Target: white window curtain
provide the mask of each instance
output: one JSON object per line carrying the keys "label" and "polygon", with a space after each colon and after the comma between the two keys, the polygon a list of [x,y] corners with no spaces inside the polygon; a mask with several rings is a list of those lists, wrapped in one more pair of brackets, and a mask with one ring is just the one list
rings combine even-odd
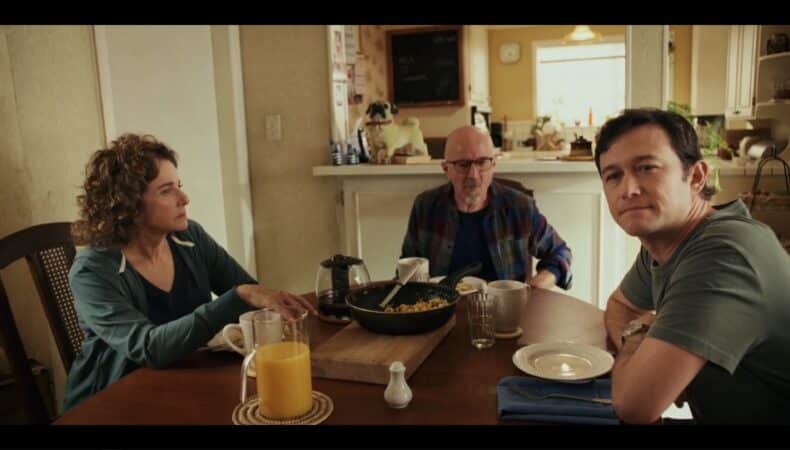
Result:
{"label": "white window curtain", "polygon": [[567,126],[588,126],[589,114],[592,110],[592,126],[599,126],[608,118],[616,115],[625,107],[625,43],[620,39],[612,42],[578,45],[564,45],[557,43],[536,44],[536,104],[538,116],[550,116]]}

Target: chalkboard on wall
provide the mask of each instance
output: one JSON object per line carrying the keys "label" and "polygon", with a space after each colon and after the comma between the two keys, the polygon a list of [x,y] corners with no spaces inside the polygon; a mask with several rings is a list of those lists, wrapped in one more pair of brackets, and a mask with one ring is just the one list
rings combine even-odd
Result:
{"label": "chalkboard on wall", "polygon": [[447,26],[445,27],[430,27],[402,30],[392,30],[387,33],[390,95],[392,102],[399,106],[428,106],[459,105],[464,104],[462,46],[462,26]]}

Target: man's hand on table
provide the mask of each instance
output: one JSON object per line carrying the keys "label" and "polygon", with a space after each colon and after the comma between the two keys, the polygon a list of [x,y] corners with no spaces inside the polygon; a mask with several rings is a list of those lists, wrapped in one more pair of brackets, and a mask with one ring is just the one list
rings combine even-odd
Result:
{"label": "man's hand on table", "polygon": [[540,288],[546,289],[550,289],[556,285],[557,280],[555,275],[551,271],[545,270],[541,270],[531,278],[527,282],[530,286]]}

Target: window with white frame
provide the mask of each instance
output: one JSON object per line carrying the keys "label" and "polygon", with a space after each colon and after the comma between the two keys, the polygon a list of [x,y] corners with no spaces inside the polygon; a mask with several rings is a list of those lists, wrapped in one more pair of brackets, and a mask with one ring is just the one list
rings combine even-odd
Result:
{"label": "window with white frame", "polygon": [[625,107],[625,44],[621,37],[607,42],[578,45],[564,45],[560,43],[536,43],[535,54],[536,80],[535,84],[536,104],[536,112],[538,116],[549,116],[562,122],[567,126],[579,125],[587,126],[591,111],[593,126],[600,126],[608,118],[616,115]]}

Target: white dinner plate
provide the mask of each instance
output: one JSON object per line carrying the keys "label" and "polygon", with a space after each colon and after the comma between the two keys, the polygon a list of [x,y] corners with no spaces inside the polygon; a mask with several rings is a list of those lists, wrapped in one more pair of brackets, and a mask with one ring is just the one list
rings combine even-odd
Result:
{"label": "white dinner plate", "polygon": [[556,381],[573,382],[585,381],[608,373],[613,367],[614,359],[611,354],[597,347],[585,344],[562,342],[555,343],[538,343],[522,347],[514,353],[512,360],[516,367],[530,375],[537,377]]}

